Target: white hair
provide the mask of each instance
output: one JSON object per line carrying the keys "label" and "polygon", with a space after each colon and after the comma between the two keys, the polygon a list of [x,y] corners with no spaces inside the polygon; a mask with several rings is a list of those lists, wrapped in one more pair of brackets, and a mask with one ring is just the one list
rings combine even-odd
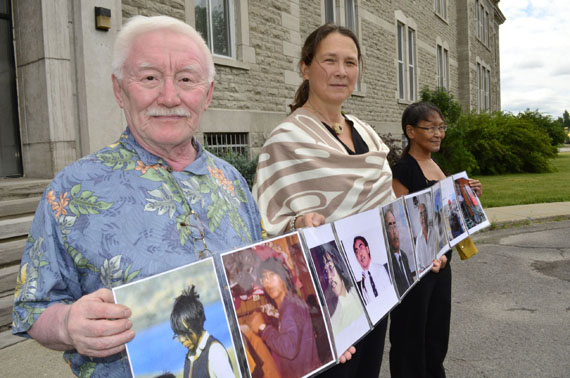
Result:
{"label": "white hair", "polygon": [[215,69],[211,53],[207,45],[201,35],[191,26],[177,19],[166,16],[155,16],[149,17],[138,15],[129,19],[122,27],[117,36],[114,47],[112,62],[112,67],[113,73],[118,79],[122,79],[124,65],[133,44],[137,38],[144,34],[155,31],[164,29],[185,35],[192,39],[203,53],[206,60],[208,79],[209,84],[213,82],[215,74]]}

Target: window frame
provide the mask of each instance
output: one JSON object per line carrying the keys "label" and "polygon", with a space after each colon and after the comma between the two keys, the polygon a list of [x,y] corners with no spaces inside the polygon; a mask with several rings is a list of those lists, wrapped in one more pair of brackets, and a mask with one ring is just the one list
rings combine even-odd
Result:
{"label": "window frame", "polygon": [[436,79],[438,88],[442,88],[448,91],[450,90],[449,59],[449,49],[441,43],[436,43]]}
{"label": "window frame", "polygon": [[438,16],[447,21],[448,17],[447,16],[447,0],[434,0],[434,11]]}
{"label": "window frame", "polygon": [[[250,63],[256,63],[256,55],[255,48],[250,45],[249,32],[248,5],[248,0],[229,0],[230,8],[230,22],[233,26],[229,30],[231,42],[232,57],[212,53],[214,64],[224,66],[248,70],[250,69]],[[185,18],[186,22],[196,28],[195,8],[196,0],[185,0],[186,5],[185,10]],[[205,0],[208,2],[211,0]]]}
{"label": "window frame", "polygon": [[417,27],[413,19],[405,17],[400,11],[396,11],[396,56],[397,86],[397,98],[399,102],[406,103],[410,103],[416,101],[418,97],[417,83],[418,79],[417,44]]}

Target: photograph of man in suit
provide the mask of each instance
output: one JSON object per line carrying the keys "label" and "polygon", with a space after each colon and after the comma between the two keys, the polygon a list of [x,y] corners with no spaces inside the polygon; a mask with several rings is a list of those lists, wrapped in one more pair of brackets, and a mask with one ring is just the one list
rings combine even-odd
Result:
{"label": "photograph of man in suit", "polygon": [[395,216],[392,209],[388,209],[385,213],[384,216],[385,225],[388,237],[388,241],[394,276],[398,292],[400,296],[407,290],[414,280],[409,266],[408,259],[405,252],[400,249],[400,238]]}
{"label": "photograph of man in suit", "polygon": [[380,264],[372,262],[372,258],[367,240],[362,236],[355,236],[353,243],[353,248],[357,261],[362,269],[360,277],[357,272],[355,272],[358,287],[366,304],[378,297],[381,292],[392,283],[389,274],[388,263]]}

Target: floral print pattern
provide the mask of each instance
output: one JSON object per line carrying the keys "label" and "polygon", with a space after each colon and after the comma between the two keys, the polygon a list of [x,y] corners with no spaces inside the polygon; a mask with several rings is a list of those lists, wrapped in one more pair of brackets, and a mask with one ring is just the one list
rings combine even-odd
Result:
{"label": "floral print pattern", "polygon": [[[201,256],[197,251],[206,248],[214,253],[226,252],[261,239],[261,223],[259,213],[243,178],[231,165],[205,151],[196,142],[197,159],[182,171],[174,172],[159,158],[149,153],[138,144],[127,129],[116,143],[70,165],[57,175],[46,190],[35,215],[17,280],[13,317],[13,333],[24,335],[41,313],[52,303],[71,303],[84,295],[103,287],[110,288],[193,262]],[[102,359],[91,359],[69,350],[64,355],[76,376],[127,376],[128,368],[124,354]]]}

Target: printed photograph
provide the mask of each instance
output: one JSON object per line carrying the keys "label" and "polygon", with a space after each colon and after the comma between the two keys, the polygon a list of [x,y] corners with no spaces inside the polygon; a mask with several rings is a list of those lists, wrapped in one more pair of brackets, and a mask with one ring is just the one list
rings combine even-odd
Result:
{"label": "printed photograph", "polygon": [[147,378],[161,376],[178,377],[199,376],[236,377],[241,376],[214,265],[213,259],[209,258],[192,264],[113,289],[116,302],[130,307],[132,314],[131,318],[136,336],[126,347],[132,374],[135,377]]}
{"label": "printed photograph", "polygon": [[431,187],[404,197],[408,218],[412,234],[412,238],[415,250],[417,271],[420,278],[425,274],[430,271],[437,252],[438,240],[437,229],[436,229]]}
{"label": "printed photograph", "polygon": [[302,229],[303,236],[309,249],[321,289],[325,299],[332,327],[337,357],[343,353],[371,329],[355,284],[336,243],[331,224],[326,224],[318,227]]}
{"label": "printed photograph", "polygon": [[326,327],[325,315],[310,273],[310,269],[302,249],[298,232],[273,239],[222,255],[223,265],[230,289],[234,307],[234,313],[240,328],[240,334],[245,351],[250,374],[253,378],[266,377],[301,377],[311,375],[336,362],[333,352],[332,343]]}
{"label": "printed photograph", "polygon": [[415,255],[414,253],[411,232],[406,216],[403,198],[399,198],[392,202],[382,207],[382,212],[386,242],[386,246],[392,271],[392,275],[399,297],[402,298],[413,284],[418,280]]}
{"label": "printed photograph", "polygon": [[469,185],[469,181],[466,172],[462,172],[453,176],[458,201],[463,217],[464,221],[469,233],[473,233],[489,226],[490,224],[483,209],[479,198]]}
{"label": "printed photograph", "polygon": [[462,213],[459,205],[457,201],[453,178],[452,177],[448,177],[440,181],[443,209],[443,216],[450,247],[454,246],[462,240],[468,237],[467,229],[464,223]]}
{"label": "printed photograph", "polygon": [[442,197],[441,192],[441,184],[438,182],[432,186],[432,193],[434,205],[434,211],[435,221],[438,238],[437,258],[441,257],[445,253],[449,250],[449,244],[447,234],[445,230],[445,225],[443,207]]}
{"label": "printed photograph", "polygon": [[382,223],[379,209],[374,209],[333,222],[333,226],[339,241],[342,246],[356,285],[372,323],[376,325],[398,302],[398,297],[391,277]]}

